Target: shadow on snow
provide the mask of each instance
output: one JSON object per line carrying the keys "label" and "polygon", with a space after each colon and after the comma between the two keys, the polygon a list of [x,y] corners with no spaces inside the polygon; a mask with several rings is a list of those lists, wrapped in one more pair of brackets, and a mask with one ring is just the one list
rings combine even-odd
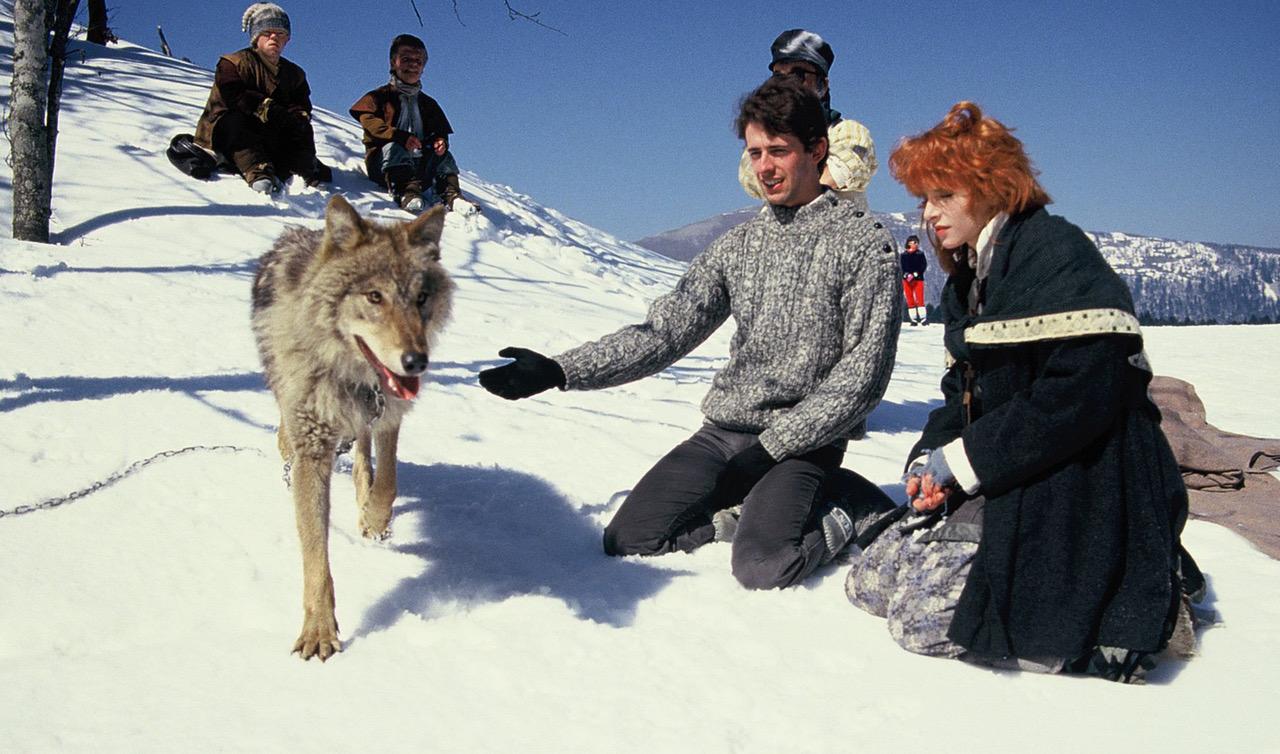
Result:
{"label": "shadow on snow", "polygon": [[221,406],[210,404],[201,394],[206,392],[267,391],[264,375],[256,373],[247,373],[177,377],[127,376],[95,378],[67,376],[63,377],[31,378],[23,374],[12,380],[0,380],[0,391],[18,391],[18,395],[0,399],[0,412],[6,412],[38,403],[108,399],[116,396],[151,391],[167,391],[185,394],[234,419],[265,430],[275,429],[253,421],[241,412]]}
{"label": "shadow on snow", "polygon": [[402,462],[397,466],[400,494],[395,511],[400,527],[413,526],[416,531],[398,533],[415,541],[394,546],[395,550],[423,560],[423,572],[401,582],[367,611],[352,640],[392,626],[405,611],[430,619],[438,614],[440,603],[486,604],[524,595],[549,596],[563,601],[579,617],[615,626],[629,626],[639,603],[655,594],[682,573],[627,559],[612,558],[603,554],[600,528],[543,479],[509,469],[466,467],[447,464],[424,465]]}

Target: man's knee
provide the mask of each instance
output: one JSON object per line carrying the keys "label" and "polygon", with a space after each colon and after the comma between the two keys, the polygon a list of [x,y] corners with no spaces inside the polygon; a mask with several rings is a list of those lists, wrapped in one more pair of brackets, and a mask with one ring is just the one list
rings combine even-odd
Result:
{"label": "man's knee", "polygon": [[605,529],[603,536],[603,548],[607,555],[617,557],[629,555],[653,555],[662,552],[661,542],[650,533],[636,530],[614,520]]}
{"label": "man's knee", "polygon": [[619,533],[612,523],[605,528],[602,538],[603,549],[606,555],[614,557],[623,555],[619,538]]}
{"label": "man's knee", "polygon": [[791,586],[797,571],[798,553],[791,554],[783,552],[763,553],[756,548],[739,547],[735,546],[731,556],[731,569],[734,576],[744,588],[752,590],[766,590]]}

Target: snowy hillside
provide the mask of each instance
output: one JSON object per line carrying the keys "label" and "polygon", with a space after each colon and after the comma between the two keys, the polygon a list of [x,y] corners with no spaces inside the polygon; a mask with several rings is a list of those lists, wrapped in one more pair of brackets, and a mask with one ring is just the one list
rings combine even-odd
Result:
{"label": "snowy hillside", "polygon": [[[1114,232],[1088,232],[1106,258],[1131,288],[1139,316],[1144,320],[1165,323],[1217,323],[1280,322],[1280,250],[1227,244],[1179,241]],[[718,215],[635,242],[672,259],[688,261],[717,236],[751,217],[757,210],[751,207]],[[918,213],[884,212],[879,214],[901,246],[909,234],[921,235]],[[936,302],[936,291],[940,291],[946,277],[935,263],[925,272],[930,300]]]}
{"label": "snowy hillside", "polygon": [[[105,481],[159,452],[194,449],[138,467],[118,482],[56,507],[0,519],[0,752],[347,751],[479,752],[1200,751],[1280,751],[1269,690],[1280,670],[1278,564],[1225,527],[1191,521],[1184,539],[1210,576],[1210,604],[1226,622],[1202,634],[1200,658],[1162,664],[1146,687],[994,671],[911,655],[895,647],[883,623],[846,603],[843,570],[830,566],[794,590],[747,593],[730,576],[727,544],[646,560],[605,558],[599,535],[627,490],[660,455],[699,426],[699,402],[728,349],[729,327],[657,377],[597,393],[550,393],[512,404],[484,393],[475,377],[509,343],[553,353],[642,317],[648,301],[671,286],[683,266],[580,224],[506,187],[466,173],[462,187],[485,208],[482,218],[448,217],[442,255],[458,286],[454,318],[432,356],[432,370],[402,433],[394,538],[377,544],[359,537],[348,463],[334,479],[331,554],[344,651],[323,665],[289,655],[301,617],[301,568],[293,514],[274,443],[277,408],[263,381],[247,319],[255,260],[288,223],[316,227],[328,193],[293,185],[281,202],[261,198],[232,176],[203,184],[176,173],[162,155],[170,135],[193,128],[211,72],[124,43],[108,49],[80,45],[69,69],[54,201],[56,246],[0,241],[0,512],[38,504]],[[1273,381],[1280,327],[1152,328],[1148,346],[1157,370],[1194,381],[1213,421],[1228,430],[1280,436]],[[943,356],[937,327],[905,329],[889,394],[844,462],[900,498],[900,464],[936,398]],[[361,176],[357,126],[335,113],[317,112],[320,157],[337,169],[336,187],[364,213],[407,220]],[[12,23],[0,16],[0,58],[11,58]],[[1237,354],[1261,352],[1251,369],[1240,369]],[[11,198],[4,191],[0,219],[9,224]]]}

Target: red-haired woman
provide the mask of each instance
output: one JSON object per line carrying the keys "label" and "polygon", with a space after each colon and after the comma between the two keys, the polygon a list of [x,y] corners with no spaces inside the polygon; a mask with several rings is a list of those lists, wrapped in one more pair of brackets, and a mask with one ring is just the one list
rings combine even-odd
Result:
{"label": "red-haired woman", "polygon": [[942,382],[945,404],[931,412],[905,473],[909,512],[864,549],[846,581],[851,601],[888,619],[894,639],[913,652],[1051,672],[1087,672],[1126,682],[1140,681],[1181,620],[1184,638],[1190,616],[1182,609],[1183,567],[1188,581],[1201,578],[1178,541],[1187,514],[1187,493],[1146,388],[1151,377],[1129,291],[1082,230],[1043,209],[1050,202],[1019,140],[972,102],[960,102],[935,128],[900,142],[889,161],[892,175],[923,202],[923,224],[948,278],[940,300],[949,365]]}

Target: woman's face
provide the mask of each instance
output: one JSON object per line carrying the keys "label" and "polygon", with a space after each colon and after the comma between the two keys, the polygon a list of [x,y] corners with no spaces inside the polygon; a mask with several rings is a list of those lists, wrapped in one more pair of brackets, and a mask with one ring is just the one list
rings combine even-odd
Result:
{"label": "woman's face", "polygon": [[979,235],[990,218],[978,216],[970,207],[970,199],[967,191],[947,189],[929,189],[924,196],[923,220],[929,226],[943,248],[948,249],[956,249],[965,245],[976,246]]}

